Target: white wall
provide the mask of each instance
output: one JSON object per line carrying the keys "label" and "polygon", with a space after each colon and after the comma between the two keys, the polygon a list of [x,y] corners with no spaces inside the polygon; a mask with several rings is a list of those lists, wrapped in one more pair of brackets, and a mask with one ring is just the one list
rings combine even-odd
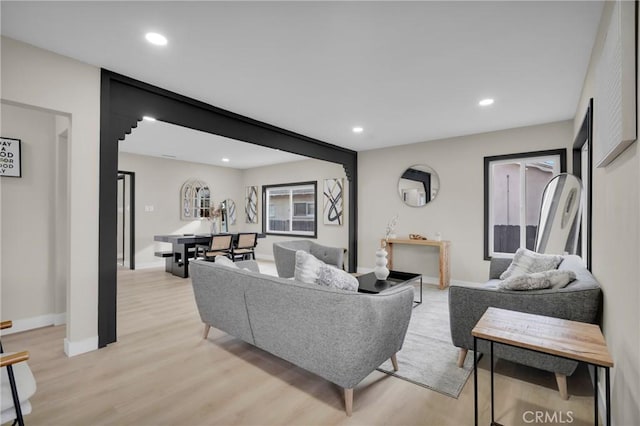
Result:
{"label": "white wall", "polygon": [[[604,298],[603,319],[603,331],[615,365],[612,371],[612,423],[622,425],[636,425],[640,418],[640,303],[640,214],[640,150],[636,142],[605,168],[596,168],[593,172],[593,206],[592,271],[603,287]],[[599,31],[574,122],[574,134],[580,128],[590,97],[595,97],[595,73],[602,49],[604,36],[613,5],[607,1],[604,8]],[[598,114],[597,99],[595,99],[594,114]],[[598,140],[594,139],[593,143],[598,144]],[[601,380],[601,389],[605,388]]]}
{"label": "white wall", "polygon": [[1,92],[3,100],[56,112],[70,116],[71,122],[69,138],[69,249],[71,254],[69,262],[69,279],[67,297],[67,326],[65,344],[66,354],[73,355],[97,348],[98,260],[98,196],[100,105],[100,69],[2,36]]}
{"label": "white wall", "polygon": [[[483,214],[484,209],[483,158],[487,156],[572,147],[572,121],[560,122],[415,144],[383,149],[360,152],[358,156],[358,266],[364,268],[373,268],[375,264],[375,251],[379,246],[389,220],[397,213],[399,217],[396,233],[399,238],[408,238],[408,234],[415,233],[432,238],[440,231],[444,240],[451,240],[451,276],[454,281],[484,282],[488,277],[488,262],[483,260]],[[398,180],[407,167],[421,163],[430,166],[437,172],[440,180],[440,189],[436,198],[423,207],[413,208],[405,205],[399,198],[397,187]],[[394,268],[423,274],[429,277],[438,277],[438,254],[436,248],[394,245]],[[571,157],[568,151],[567,156],[569,170],[571,170]]]}
{"label": "white wall", "polygon": [[[217,205],[226,198],[234,200],[238,211],[236,225],[230,225],[229,232],[239,232],[244,225],[243,200],[244,189],[242,181],[242,170],[207,165],[120,152],[118,170],[135,172],[135,221],[136,268],[140,267],[164,265],[164,260],[154,256],[154,251],[169,250],[170,244],[152,241],[155,234],[210,233],[210,222],[206,220],[185,221],[180,219],[180,191],[184,182],[193,178],[200,179],[209,185],[213,204]],[[154,211],[145,211],[145,206],[152,206]]]}
{"label": "white wall", "polygon": [[56,116],[48,112],[29,109],[4,104],[0,104],[3,136],[21,140],[22,178],[3,177],[0,181],[2,188],[1,206],[2,210],[2,273],[1,302],[2,318],[14,320],[14,327],[9,331],[16,332],[31,328],[64,322],[66,291],[66,282],[64,276],[60,281],[57,260],[63,256],[56,256],[58,237],[62,237],[55,226],[57,200],[55,183],[57,142]]}
{"label": "white wall", "polygon": [[[316,210],[318,219],[317,226],[317,237],[315,241],[321,244],[330,246],[348,248],[348,202],[349,186],[343,166],[339,164],[313,159],[305,160],[244,170],[243,198],[241,204],[237,203],[238,213],[238,221],[242,223],[246,232],[262,232],[263,215],[262,210],[262,185],[313,181],[317,181],[317,203]],[[324,179],[331,178],[344,178],[344,222],[343,226],[324,225],[322,217],[324,203],[323,188]],[[244,190],[245,186],[258,186],[259,201],[258,206],[258,224],[247,224],[244,209]],[[259,239],[256,249],[256,256],[268,259],[273,259],[272,242],[291,240],[299,237],[268,236],[263,239]]]}

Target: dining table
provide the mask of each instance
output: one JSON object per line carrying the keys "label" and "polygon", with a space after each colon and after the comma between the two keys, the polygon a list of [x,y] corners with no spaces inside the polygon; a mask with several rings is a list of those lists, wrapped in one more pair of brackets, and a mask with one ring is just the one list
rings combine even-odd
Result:
{"label": "dining table", "polygon": [[[165,259],[165,271],[179,277],[185,278],[189,278],[189,260],[196,256],[196,245],[208,245],[211,241],[212,234],[171,234],[167,235],[154,235],[154,241],[167,243],[171,244],[171,250],[161,251],[156,251],[155,255]],[[233,244],[237,243],[239,233],[231,233],[233,236]],[[258,233],[258,238],[265,238],[264,234]]]}

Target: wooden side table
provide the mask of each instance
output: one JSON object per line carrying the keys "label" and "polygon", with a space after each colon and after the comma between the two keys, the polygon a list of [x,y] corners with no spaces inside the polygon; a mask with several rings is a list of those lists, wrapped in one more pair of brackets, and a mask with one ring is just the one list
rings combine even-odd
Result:
{"label": "wooden side table", "polygon": [[[434,246],[439,248],[439,288],[444,289],[450,285],[450,276],[449,253],[450,241],[421,240],[404,239],[390,239],[386,241],[388,256],[388,268],[393,270],[393,244],[400,244],[418,246]],[[385,243],[385,239],[381,239],[381,246],[384,247]]]}
{"label": "wooden side table", "polygon": [[472,331],[474,342],[474,395],[475,425],[478,426],[477,339],[483,339],[490,342],[491,385],[491,425],[500,425],[494,421],[494,388],[493,343],[495,342],[583,362],[593,366],[595,379],[594,392],[594,424],[598,426],[598,367],[605,368],[606,406],[606,425],[610,426],[611,422],[610,397],[610,369],[613,365],[613,361],[609,353],[602,333],[598,325],[566,320],[490,307],[480,319]]}

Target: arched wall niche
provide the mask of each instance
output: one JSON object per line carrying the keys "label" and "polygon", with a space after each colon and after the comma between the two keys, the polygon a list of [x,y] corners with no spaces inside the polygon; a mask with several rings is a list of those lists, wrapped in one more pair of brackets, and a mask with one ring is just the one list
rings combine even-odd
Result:
{"label": "arched wall niche", "polygon": [[117,202],[118,141],[124,139],[144,116],[150,116],[169,123],[227,137],[233,139],[293,153],[316,159],[342,164],[349,182],[349,271],[356,271],[357,264],[357,152],[314,139],[246,117],[110,71],[102,68],[101,75],[100,174],[99,191],[99,286],[98,319],[99,348],[117,340],[116,310],[117,278],[116,272],[117,242],[116,234]]}

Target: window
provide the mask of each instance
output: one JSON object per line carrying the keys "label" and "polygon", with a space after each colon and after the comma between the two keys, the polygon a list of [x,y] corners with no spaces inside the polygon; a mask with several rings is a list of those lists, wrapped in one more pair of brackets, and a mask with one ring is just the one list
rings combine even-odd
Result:
{"label": "window", "polygon": [[552,150],[488,157],[484,157],[484,179],[485,189],[484,224],[485,238],[484,256],[487,261],[493,256],[510,256],[519,248],[524,247],[533,250],[537,231],[542,194],[546,185],[553,176],[566,171],[566,150]]}
{"label": "window", "polygon": [[317,221],[316,216],[317,182],[302,182],[277,185],[263,185],[263,217],[268,218],[263,223],[263,232],[267,234],[294,235],[309,237],[317,237],[316,228]]}

